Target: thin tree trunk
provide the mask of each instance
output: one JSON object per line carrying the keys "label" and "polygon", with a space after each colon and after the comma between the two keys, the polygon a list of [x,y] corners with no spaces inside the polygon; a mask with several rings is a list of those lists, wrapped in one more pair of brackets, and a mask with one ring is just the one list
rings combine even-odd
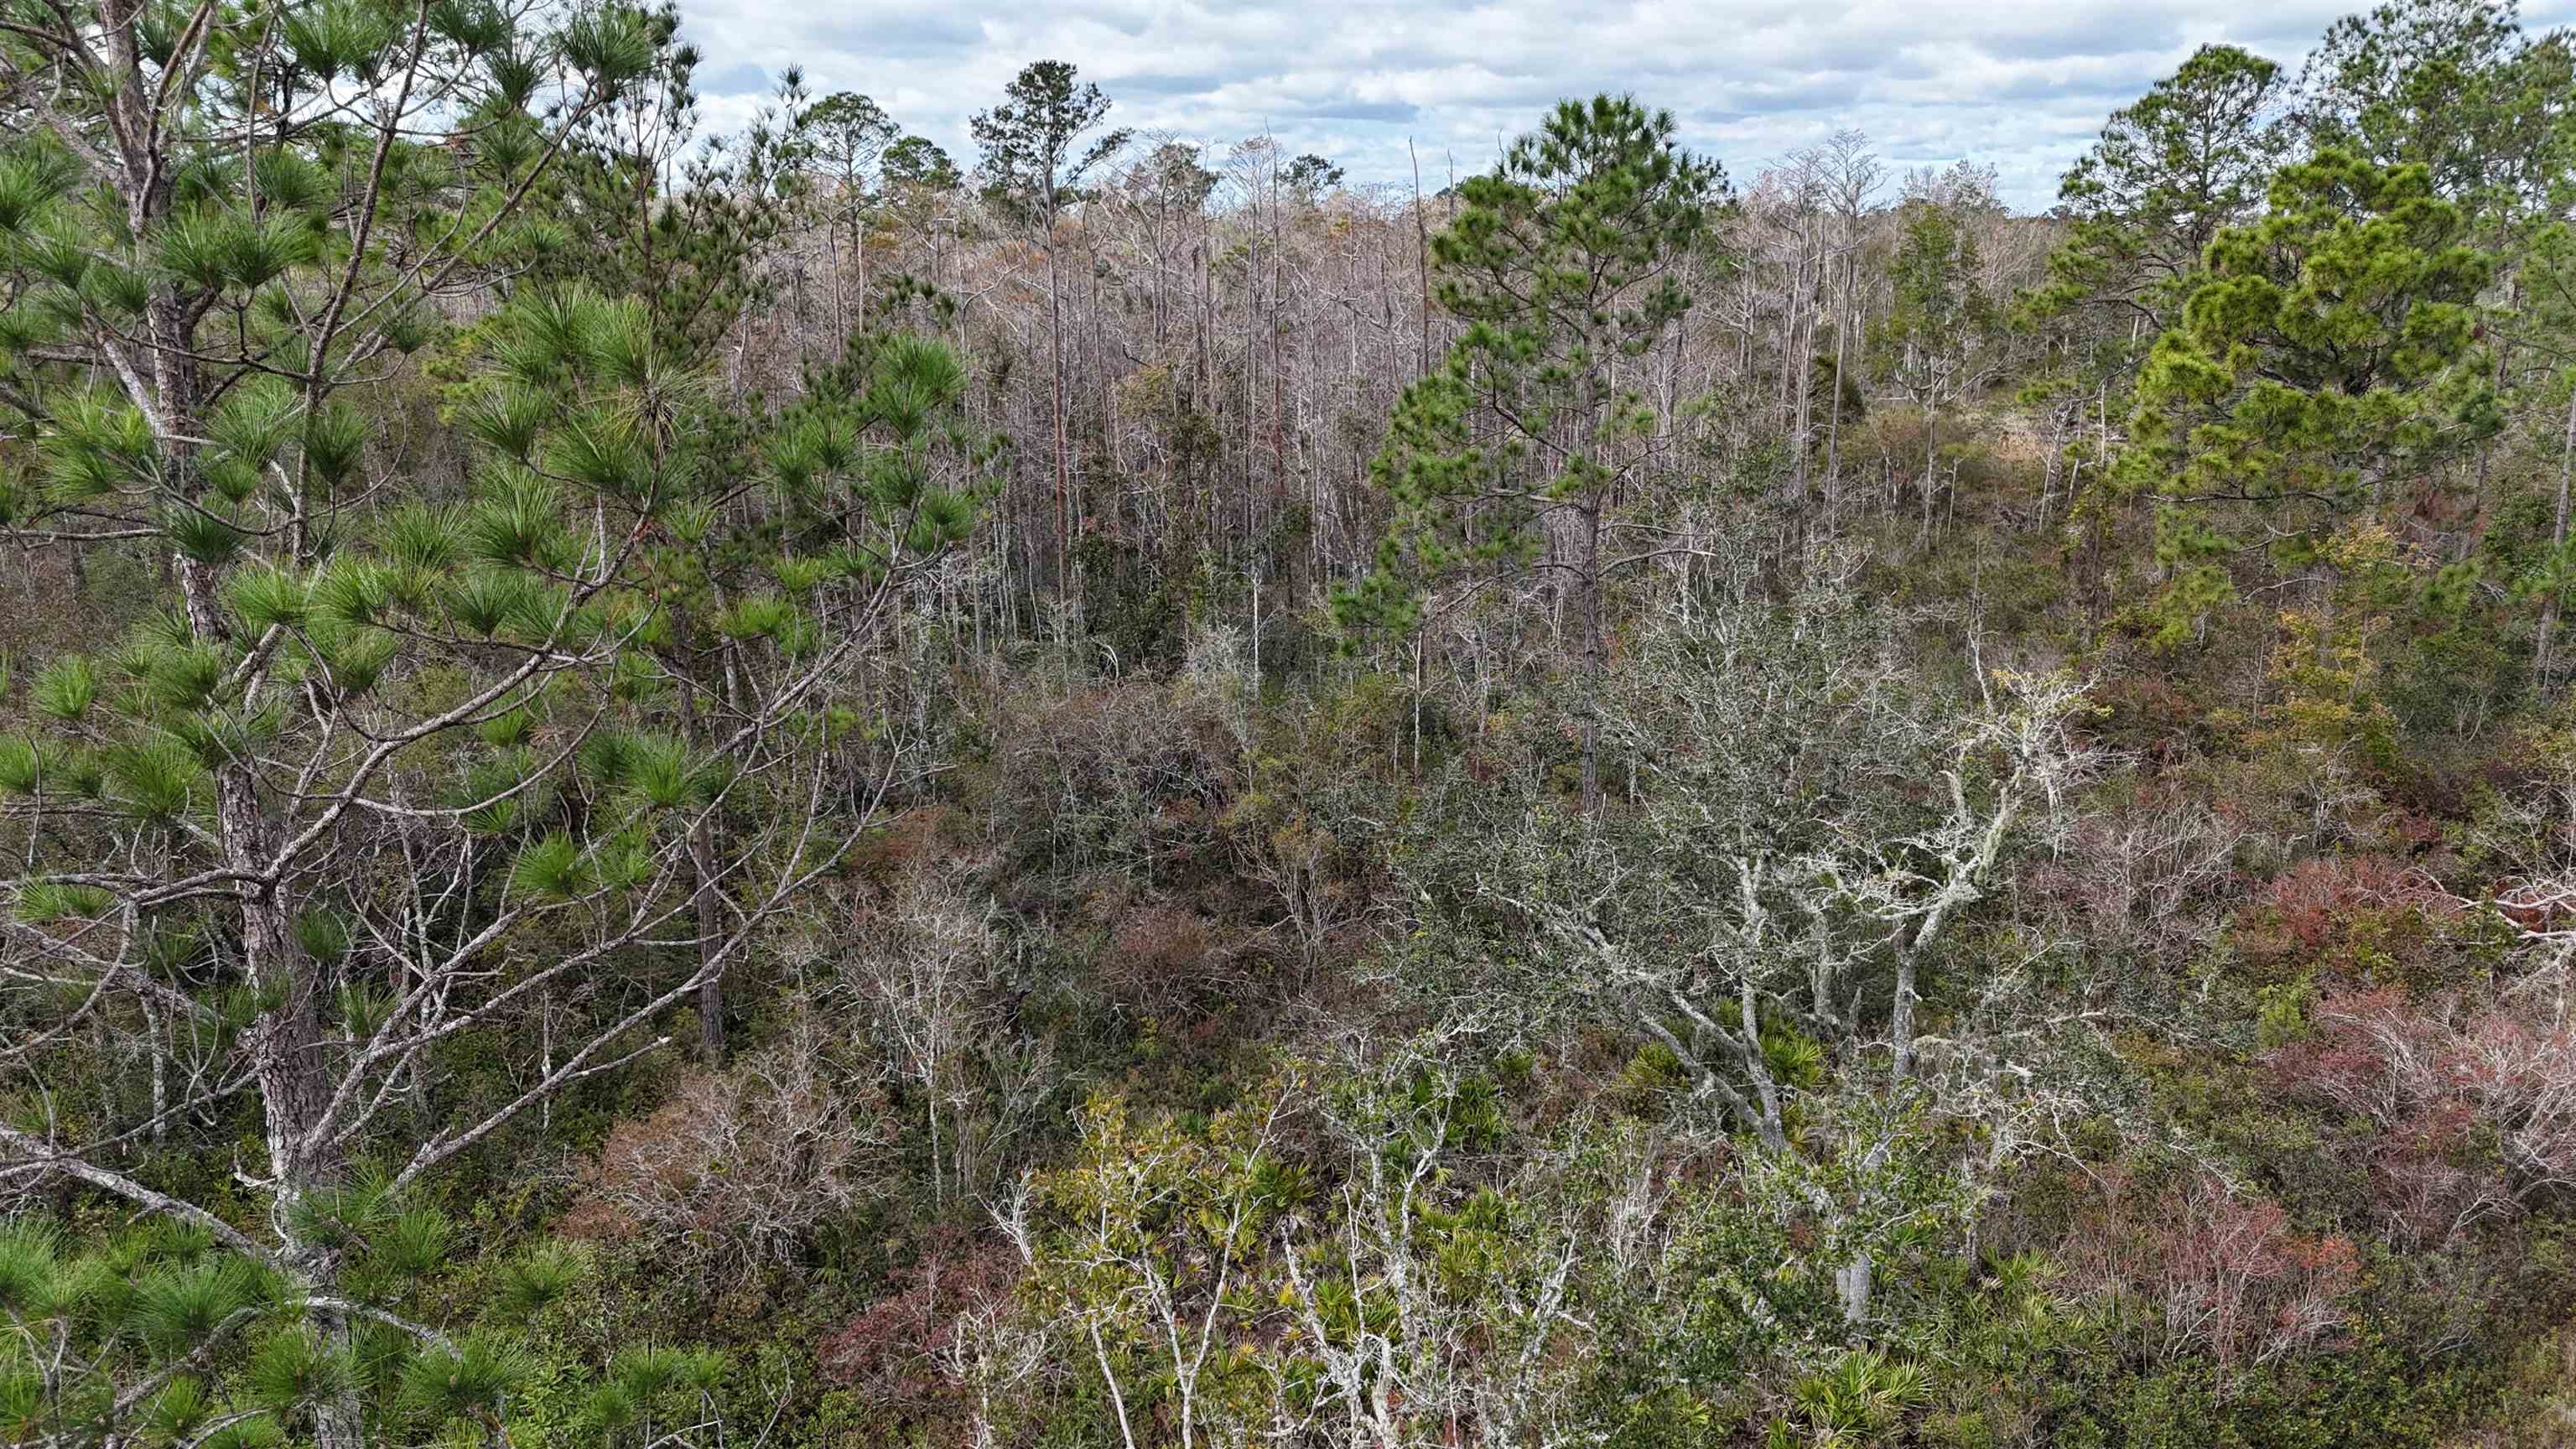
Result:
{"label": "thin tree trunk", "polygon": [[1583,530],[1583,559],[1578,581],[1582,659],[1578,702],[1580,737],[1582,810],[1588,817],[1598,814],[1601,797],[1599,770],[1600,697],[1606,660],[1600,552],[1602,502],[1596,497],[1587,497],[1579,509]]}
{"label": "thin tree trunk", "polygon": [[[2576,387],[2572,387],[2568,416],[2562,444],[2562,457],[2556,497],[2553,536],[2553,561],[2564,552],[2569,528],[2571,467],[2576,465]],[[2558,623],[2560,587],[2552,587],[2546,596],[2535,651],[2535,691],[2546,695],[2554,668],[2554,638]]]}
{"label": "thin tree trunk", "polygon": [[1836,348],[1832,396],[1828,401],[1828,447],[1825,488],[1829,501],[1839,497],[1838,449],[1841,398],[1845,386],[1846,346],[1848,330],[1847,315],[1853,281],[1851,260],[1846,257],[1844,296],[1835,314]]}
{"label": "thin tree trunk", "polygon": [[1049,278],[1049,341],[1051,372],[1051,406],[1054,453],[1054,497],[1055,539],[1059,590],[1071,588],[1072,560],[1070,549],[1068,432],[1066,424],[1065,374],[1061,336],[1061,294],[1060,263],[1053,233],[1053,218],[1050,213],[1047,243]]}
{"label": "thin tree trunk", "polygon": [[1420,317],[1420,342],[1417,376],[1427,376],[1430,370],[1432,314],[1428,275],[1427,225],[1422,202],[1419,162],[1412,143],[1408,139],[1408,155],[1413,162],[1413,217],[1417,234],[1417,257]]}

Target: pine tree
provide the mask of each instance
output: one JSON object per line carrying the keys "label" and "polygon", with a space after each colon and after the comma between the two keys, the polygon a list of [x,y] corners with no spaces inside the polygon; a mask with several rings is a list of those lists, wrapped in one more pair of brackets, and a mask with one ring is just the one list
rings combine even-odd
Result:
{"label": "pine tree", "polygon": [[[351,1235],[359,1201],[398,1205],[441,1165],[494,1144],[529,1109],[652,1048],[667,1016],[722,973],[837,857],[873,800],[872,727],[835,694],[915,572],[972,524],[974,448],[954,426],[963,364],[937,344],[894,339],[790,408],[750,407],[723,454],[699,436],[718,389],[695,338],[729,303],[725,241],[660,212],[633,236],[678,272],[607,257],[597,276],[694,278],[647,301],[572,281],[582,212],[655,208],[656,179],[599,143],[619,116],[661,127],[686,86],[668,17],[609,5],[543,32],[478,3],[201,11],[173,26],[110,0],[63,24],[16,27],[6,43],[43,123],[0,152],[8,433],[2,524],[14,544],[166,559],[166,586],[121,643],[47,660],[29,697],[41,729],[0,745],[0,789],[27,845],[0,932],[7,1102],[82,1101],[77,1117],[0,1121],[0,1174],[77,1185],[178,1223],[276,1285],[333,1363],[388,1314],[363,1300],[374,1243]],[[722,708],[693,739],[669,718],[691,682],[666,664],[674,619],[656,579],[667,544],[751,538],[767,526],[761,576],[729,589],[707,624],[728,642]],[[300,1398],[298,1438],[335,1449],[371,1441],[395,1407],[325,1374]],[[457,1052],[517,1049],[510,1029],[541,1014],[557,1024],[504,1098],[455,1097],[441,1085]],[[401,447],[386,425],[441,400],[471,458]],[[747,824],[713,859],[692,850],[714,818]],[[238,1185],[188,1163],[234,1151]],[[127,1045],[104,1058],[84,1046],[101,1031]],[[427,1372],[436,1332],[409,1335]]]}
{"label": "pine tree", "polygon": [[2341,149],[2380,166],[2423,165],[2435,193],[2466,206],[2475,222],[2502,221],[2544,205],[2571,158],[2569,93],[2576,88],[2576,47],[2563,32],[2532,38],[2523,33],[2514,0],[2397,0],[2334,23],[2302,72],[2297,122],[2313,147]]}
{"label": "pine tree", "polygon": [[2132,313],[2153,334],[2168,324],[2202,273],[2204,250],[2221,228],[2240,223],[2257,210],[2290,141],[2278,118],[2287,86],[2279,65],[2234,47],[2208,44],[2136,102],[2112,115],[2095,144],[2064,176],[2058,197],[2069,224],[2068,237],[2049,258],[2050,285],[2033,299],[2035,314],[2046,318],[2085,305]]}
{"label": "pine tree", "polygon": [[2178,323],[2159,336],[2138,384],[2130,443],[2115,467],[2121,488],[2157,499],[2156,556],[2175,573],[2158,606],[2159,638],[2176,643],[2230,593],[2228,564],[2256,547],[2225,520],[2258,518],[2278,564],[2304,566],[2340,520],[2408,486],[2429,486],[2429,473],[2494,430],[2497,409],[2477,343],[2475,300],[2491,274],[2491,259],[2464,243],[2469,221],[2462,207],[2435,195],[2427,167],[2382,168],[2335,150],[2279,172],[2263,220],[2221,231],[2208,248],[2210,277],[2191,294]]}
{"label": "pine tree", "polygon": [[1518,139],[1495,172],[1464,183],[1458,218],[1433,241],[1440,305],[1468,324],[1441,368],[1406,388],[1392,416],[1390,441],[1370,470],[1397,513],[1373,574],[1334,602],[1343,622],[1409,633],[1420,626],[1424,592],[1460,574],[1545,573],[1572,605],[1581,663],[1578,696],[1583,805],[1590,812],[1600,803],[1597,691],[1607,649],[1604,585],[1609,575],[1654,551],[1615,556],[1609,533],[1652,531],[1612,515],[1659,454],[1663,422],[1627,364],[1655,347],[1692,305],[1671,272],[1702,232],[1709,198],[1724,184],[1717,167],[1676,147],[1672,116],[1609,96],[1560,103],[1538,131]]}
{"label": "pine tree", "polygon": [[1967,395],[1978,375],[1976,363],[1998,330],[1999,317],[1981,282],[1977,238],[1970,226],[1971,213],[1985,205],[1991,193],[1952,194],[1920,184],[1902,207],[1900,240],[1889,266],[1889,303],[1872,332],[1872,359],[1879,379],[1896,387],[1922,410],[1925,436],[1921,488],[1926,533],[1939,478],[1939,428],[1942,411]]}
{"label": "pine tree", "polygon": [[962,174],[944,150],[925,138],[915,135],[907,135],[888,146],[880,160],[880,171],[888,188],[898,190],[926,190],[934,192],[952,190],[962,184]]}
{"label": "pine tree", "polygon": [[1064,61],[1044,60],[1028,64],[1009,85],[1004,102],[971,118],[970,131],[983,153],[982,168],[987,194],[1041,235],[1048,259],[1050,406],[1053,427],[1055,539],[1059,571],[1072,568],[1071,459],[1063,345],[1063,288],[1056,225],[1087,175],[1128,143],[1129,132],[1113,129],[1084,145],[1083,139],[1102,126],[1112,103],[1096,84],[1076,84],[1077,69]]}
{"label": "pine tree", "polygon": [[801,158],[826,188],[825,204],[833,233],[845,238],[858,301],[855,320],[843,301],[837,276],[834,294],[836,332],[845,333],[854,325],[865,326],[868,289],[866,255],[867,222],[886,152],[902,134],[893,121],[873,99],[851,92],[838,92],[813,104],[793,120]]}

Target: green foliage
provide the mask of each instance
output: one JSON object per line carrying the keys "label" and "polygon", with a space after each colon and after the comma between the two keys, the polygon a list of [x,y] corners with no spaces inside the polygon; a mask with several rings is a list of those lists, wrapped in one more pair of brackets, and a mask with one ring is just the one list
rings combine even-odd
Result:
{"label": "green foliage", "polygon": [[1773,1421],[1767,1441],[1775,1449],[1790,1449],[1796,1445],[1857,1446],[1886,1442],[1899,1427],[1903,1415],[1925,1397],[1925,1376],[1920,1368],[1873,1350],[1844,1350],[1824,1371],[1801,1378],[1790,1392],[1807,1429],[1802,1438],[1786,1419]]}
{"label": "green foliage", "polygon": [[2512,213],[2545,201],[2570,159],[2561,99],[2576,76],[2576,63],[2564,34],[2528,38],[2518,25],[2517,6],[2464,3],[2460,0],[2396,0],[2334,22],[2303,70],[2298,124],[2315,147],[2344,149],[2382,167],[2422,165],[2434,190],[2477,214]]}
{"label": "green foliage", "polygon": [[2337,151],[2281,171],[2262,221],[2221,231],[2208,248],[2212,276],[2193,291],[2180,323],[2159,337],[2139,381],[2131,444],[2116,466],[2121,487],[2157,498],[2157,556],[2176,572],[2159,608],[2162,639],[2177,642],[2229,589],[2223,562],[2247,546],[2218,520],[2231,513],[2265,516],[2275,558],[2286,568],[2308,563],[2339,519],[2403,486],[2405,471],[2426,468],[2490,435],[2498,422],[2486,368],[2475,342],[2474,298],[2491,274],[2492,261],[2463,240],[2468,220],[2460,208],[2435,196],[2422,166],[2383,170]]}
{"label": "green foliage", "polygon": [[2133,105],[2113,114],[2094,147],[2066,173],[2058,198],[2072,216],[2069,236],[2049,258],[2050,284],[2032,301],[2035,314],[2047,317],[2079,304],[2134,309],[2159,328],[2178,313],[2203,270],[2204,250],[2220,229],[2240,223],[2258,208],[2289,140],[2276,118],[2287,86],[2280,66],[2230,45],[2206,45]]}
{"label": "green foliage", "polygon": [[1869,341],[1875,370],[1927,408],[1936,410],[1960,396],[1972,357],[1998,324],[1995,308],[1977,280],[1980,269],[1975,236],[1966,222],[1981,198],[1925,196],[1906,202],[1900,239],[1889,269],[1891,299],[1885,315],[1874,324]]}
{"label": "green foliage", "polygon": [[[955,206],[956,166],[855,92],[810,101],[793,71],[751,127],[709,136],[676,9],[363,0],[112,13],[74,0],[0,26],[31,122],[0,142],[0,519],[26,605],[3,668],[0,1046],[0,1436],[58,1444],[1338,1443],[2429,1446],[2556,1412],[2552,1326],[2575,1311],[2553,994],[2575,773],[2552,648],[2576,569],[2560,515],[2576,284],[2564,191],[2568,46],[2492,6],[2419,0],[2336,26],[2291,100],[2278,65],[2214,45],[2111,119],[2045,219],[2007,215],[1978,167],[1919,174],[1884,212],[1804,159],[1735,208],[1665,115],[1611,96],[1558,107],[1484,174],[1410,211],[1349,195],[1325,158],[1168,142],[1120,163],[1107,98],[1060,61],[1032,64],[973,126],[989,206]],[[1076,528],[1052,548],[1001,432],[1057,429]],[[1418,648],[1402,671],[1355,670],[1309,647],[1334,621]],[[1812,384],[1841,429],[1839,464],[1812,470],[1785,415]],[[703,1235],[763,1239],[734,1272],[672,1273],[662,1255]],[[703,1202],[643,1238],[632,1206],[682,1161]],[[863,270],[889,256],[976,285],[974,303]],[[1685,276],[1726,284],[1726,316],[1685,332]],[[2054,240],[2049,276],[2008,335],[2000,305]],[[1920,443],[1921,520],[1880,504]],[[1062,370],[1013,350],[1039,327],[1076,357]]]}
{"label": "green foliage", "polygon": [[545,1239],[501,1266],[492,1299],[491,1310],[506,1321],[523,1322],[569,1295],[583,1275],[584,1265],[578,1253],[558,1242]]}
{"label": "green foliage", "polygon": [[406,1412],[433,1423],[491,1416],[505,1395],[529,1377],[533,1367],[524,1351],[508,1341],[489,1335],[470,1335],[453,1347],[434,1346],[413,1356],[403,1369],[397,1402]]}
{"label": "green foliage", "polygon": [[97,698],[98,684],[95,672],[88,659],[79,655],[63,655],[52,661],[38,675],[33,684],[33,703],[44,713],[65,723],[77,724],[86,716]]}
{"label": "green foliage", "polygon": [[[1372,575],[1334,598],[1335,613],[1345,625],[1408,633],[1419,620],[1422,593],[1462,568],[1526,566],[1537,552],[1543,517],[1566,504],[1595,509],[1633,470],[1657,422],[1642,394],[1615,381],[1615,363],[1650,349],[1691,306],[1673,271],[1699,236],[1722,173],[1675,146],[1672,117],[1605,95],[1587,103],[1561,102],[1538,131],[1516,141],[1493,175],[1473,177],[1462,188],[1463,209],[1434,242],[1441,306],[1468,324],[1440,368],[1405,388],[1370,474],[1397,513]],[[1476,421],[1491,415],[1507,423],[1490,438]]]}

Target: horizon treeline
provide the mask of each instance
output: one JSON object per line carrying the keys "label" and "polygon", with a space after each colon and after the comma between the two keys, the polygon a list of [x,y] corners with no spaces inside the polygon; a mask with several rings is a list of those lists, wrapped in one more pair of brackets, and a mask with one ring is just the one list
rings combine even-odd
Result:
{"label": "horizon treeline", "polygon": [[2576,718],[2565,616],[2576,581],[2576,32],[2526,30],[2511,5],[2403,0],[2334,23],[2304,58],[2207,45],[2106,121],[2045,216],[2014,215],[1976,162],[1900,172],[1849,130],[1759,166],[1691,151],[1653,96],[1567,98],[1473,175],[1357,188],[1330,157],[1128,130],[1114,96],[1055,59],[1024,66],[949,156],[856,89],[816,95],[796,72],[739,133],[705,125],[683,14],[608,0],[0,0],[0,1435],[46,1449],[460,1446],[1322,1449],[2553,1449],[2576,1442]]}

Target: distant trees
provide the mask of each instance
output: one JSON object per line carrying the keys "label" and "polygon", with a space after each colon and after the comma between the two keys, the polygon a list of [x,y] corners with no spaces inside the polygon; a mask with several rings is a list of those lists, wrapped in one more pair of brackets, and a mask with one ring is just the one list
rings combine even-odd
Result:
{"label": "distant trees", "polygon": [[1978,212],[1996,207],[1987,176],[1919,177],[1898,213],[1900,234],[1888,268],[1889,301],[1871,336],[1873,371],[1880,380],[1894,386],[1923,411],[1925,460],[1919,477],[1926,533],[1939,483],[1939,428],[1942,412],[1978,390],[1993,362],[1990,348],[2001,321],[1997,305],[1984,284],[1973,220]]}
{"label": "distant trees", "polygon": [[1053,432],[1055,550],[1060,583],[1069,578],[1072,558],[1072,456],[1068,429],[1063,331],[1063,283],[1055,227],[1086,176],[1128,142],[1129,132],[1114,129],[1085,142],[1103,123],[1112,104],[1095,83],[1076,84],[1076,67],[1061,61],[1038,61],[1024,68],[1007,88],[1004,102],[971,118],[970,129],[983,154],[981,170],[988,193],[1037,232],[1044,244],[1048,270],[1048,336]]}
{"label": "distant trees", "polygon": [[[886,156],[902,135],[898,126],[872,99],[852,92],[838,92],[817,101],[792,120],[792,129],[811,169],[830,189],[826,204],[833,222],[832,234],[846,239],[851,290],[857,298],[856,323],[864,326],[867,313],[866,217]],[[832,268],[836,331],[846,333],[852,325],[837,267]]]}

